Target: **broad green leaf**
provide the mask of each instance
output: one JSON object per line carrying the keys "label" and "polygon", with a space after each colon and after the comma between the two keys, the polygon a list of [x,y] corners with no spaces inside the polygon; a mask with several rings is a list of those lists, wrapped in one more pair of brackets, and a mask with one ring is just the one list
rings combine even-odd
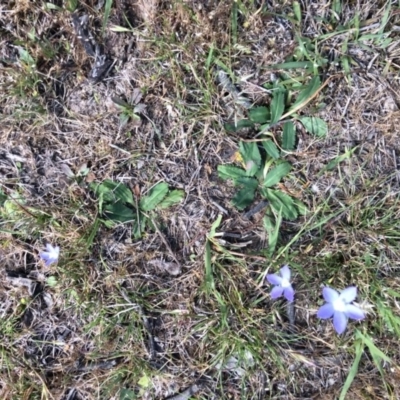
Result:
{"label": "broad green leaf", "polygon": [[235,185],[236,186],[258,187],[258,180],[252,177],[239,177],[234,181]]}
{"label": "broad green leaf", "polygon": [[292,105],[288,111],[289,114],[291,110],[296,110],[300,108],[303,103],[304,104],[314,95],[321,85],[321,82],[319,76],[314,76],[316,77],[313,77],[308,86],[300,92],[295,103]]}
{"label": "broad green leaf", "polygon": [[228,123],[224,124],[226,131],[231,132],[237,132],[243,129],[248,128],[252,128],[254,127],[254,123],[252,121],[245,119],[237,122],[236,124],[232,123]]}
{"label": "broad green leaf", "polygon": [[240,168],[234,166],[228,165],[220,165],[217,167],[218,173],[218,175],[221,179],[228,180],[230,179],[235,181],[237,179],[241,177],[245,177],[246,175],[246,171]]}
{"label": "broad green leaf", "polygon": [[306,117],[300,117],[299,119],[304,126],[307,131],[312,134],[319,137],[323,137],[327,135],[328,131],[328,127],[325,121],[320,118],[316,117],[308,117],[304,116]]}
{"label": "broad green leaf", "polygon": [[264,148],[268,155],[274,159],[279,159],[280,155],[279,149],[277,147],[275,143],[270,139],[268,139],[264,141],[263,140],[262,144]]}
{"label": "broad green leaf", "polygon": [[103,203],[111,203],[119,200],[130,204],[134,205],[133,196],[131,191],[126,185],[119,182],[115,182],[108,179],[99,184],[91,182],[90,187],[94,192],[97,196],[102,198]]}
{"label": "broad green leaf", "polygon": [[168,193],[166,197],[161,202],[157,207],[157,208],[162,209],[164,209],[176,204],[180,202],[185,196],[185,192],[182,190],[172,190],[172,191]]}
{"label": "broad green leaf", "polygon": [[279,121],[285,109],[285,104],[286,92],[284,88],[282,87],[277,87],[275,91],[273,93],[273,98],[270,105],[271,109],[271,119],[270,123],[273,124]]}
{"label": "broad green leaf", "polygon": [[140,203],[140,209],[144,211],[150,211],[156,208],[162,201],[166,196],[168,192],[168,187],[167,183],[163,182],[160,182],[160,183],[153,187],[149,192],[149,194],[141,198]]}
{"label": "broad green leaf", "polygon": [[364,346],[361,340],[357,340],[355,344],[355,358],[353,363],[350,369],[347,377],[340,394],[339,399],[340,400],[344,400],[346,399],[346,395],[358,371],[358,367],[364,350]]}
{"label": "broad green leaf", "polygon": [[240,210],[242,210],[251,204],[254,200],[255,195],[255,191],[258,187],[258,183],[256,179],[250,178],[242,178],[241,183],[243,184],[243,188],[234,196],[232,200],[232,204]]}
{"label": "broad green leaf", "polygon": [[108,217],[109,219],[113,221],[122,223],[132,221],[136,219],[136,213],[134,209],[127,207],[123,202],[119,201],[114,203],[109,203],[104,206],[104,215]]}
{"label": "broad green leaf", "polygon": [[137,395],[136,394],[133,390],[125,388],[122,388],[119,395],[119,400],[135,400],[137,399]]}
{"label": "broad green leaf", "polygon": [[253,176],[257,172],[260,167],[261,163],[261,156],[256,142],[242,142],[242,140],[239,144],[239,151],[243,159],[245,164],[246,174],[248,176]]}
{"label": "broad green leaf", "polygon": [[289,173],[291,169],[291,165],[286,162],[282,162],[284,163],[279,164],[275,167],[269,171],[265,177],[263,184],[263,187],[271,187],[275,185],[285,176]]}
{"label": "broad green leaf", "polygon": [[277,190],[266,189],[262,189],[261,192],[262,196],[263,196],[269,200],[271,205],[277,213],[282,213],[282,217],[289,220],[293,220],[297,218],[298,214],[295,204],[292,198],[284,193]]}
{"label": "broad green leaf", "polygon": [[281,225],[282,219],[282,213],[278,211],[278,217],[276,221],[273,221],[268,215],[264,216],[263,220],[263,224],[266,231],[268,235],[268,254],[271,256],[274,252],[278,241],[279,235],[279,230]]}
{"label": "broad green leaf", "polygon": [[295,132],[295,127],[293,123],[294,122],[289,121],[284,124],[283,129],[282,144],[282,148],[289,151],[294,150],[295,146],[295,141],[296,137]]}
{"label": "broad green leaf", "polygon": [[264,106],[259,106],[261,107],[255,107],[250,110],[249,115],[250,120],[255,123],[263,124],[269,121],[270,117],[270,112],[268,108]]}

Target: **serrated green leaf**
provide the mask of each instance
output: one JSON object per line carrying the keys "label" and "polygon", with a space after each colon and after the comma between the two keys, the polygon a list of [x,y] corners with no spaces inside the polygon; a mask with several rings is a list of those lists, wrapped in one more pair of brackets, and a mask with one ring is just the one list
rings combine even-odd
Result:
{"label": "serrated green leaf", "polygon": [[264,148],[268,155],[274,159],[279,159],[280,155],[279,149],[278,148],[275,143],[270,139],[268,139],[264,141],[263,140],[262,144]]}
{"label": "serrated green leaf", "polygon": [[271,205],[277,213],[282,212],[282,217],[289,220],[293,220],[297,218],[298,214],[297,209],[294,202],[292,198],[284,193],[277,190],[267,189],[263,189],[261,192],[262,196],[269,200]]}
{"label": "serrated green leaf", "polygon": [[134,209],[127,207],[122,201],[118,201],[114,203],[109,203],[105,205],[103,209],[104,215],[108,217],[111,220],[115,222],[120,222],[122,223],[132,221],[136,219],[136,214]]}
{"label": "serrated green leaf", "polygon": [[307,131],[312,134],[319,137],[324,137],[327,135],[328,131],[328,127],[325,121],[320,118],[316,117],[300,117],[299,119]]}
{"label": "serrated green leaf", "polygon": [[219,165],[217,168],[218,171],[218,175],[221,179],[228,180],[230,179],[234,181],[239,178],[241,177],[245,177],[247,172],[243,169],[230,165]]}
{"label": "serrated green leaf", "polygon": [[257,181],[254,179],[249,179],[248,183],[233,197],[232,202],[233,205],[240,210],[242,210],[251,204],[254,200],[255,195],[255,191],[258,185]]}
{"label": "serrated green leaf", "polygon": [[171,190],[167,195],[161,202],[157,207],[157,208],[162,209],[164,209],[174,205],[180,202],[185,196],[185,192],[182,190]]}
{"label": "serrated green leaf", "polygon": [[150,211],[157,207],[159,203],[163,202],[162,201],[166,196],[168,192],[168,185],[164,182],[160,182],[160,183],[153,187],[149,192],[149,194],[141,198],[140,203],[140,209],[144,211]]}
{"label": "serrated green leaf", "polygon": [[136,400],[137,398],[136,394],[133,390],[124,388],[122,389],[121,390],[119,396],[119,400]]}
{"label": "serrated green leaf", "polygon": [[249,117],[252,122],[256,123],[263,124],[269,121],[270,117],[270,112],[268,108],[264,106],[259,106],[261,107],[255,107],[249,110]]}
{"label": "serrated green leaf", "polygon": [[304,104],[314,95],[321,85],[321,82],[319,76],[314,76],[311,80],[307,87],[300,92],[295,102],[290,108],[288,111],[288,115],[292,110],[297,110],[299,106],[301,106],[304,102]]}
{"label": "serrated green leaf", "polygon": [[285,176],[289,173],[291,169],[291,165],[286,162],[282,162],[284,163],[279,164],[268,172],[264,179],[263,186],[264,187],[271,187],[275,185]]}
{"label": "serrated green leaf", "polygon": [[273,98],[270,105],[271,109],[271,119],[270,123],[273,124],[279,121],[279,120],[283,114],[285,107],[286,90],[282,87],[277,87],[275,91],[273,93]]}
{"label": "serrated green leaf", "polygon": [[245,119],[238,121],[236,124],[232,123],[228,123],[224,124],[225,130],[228,132],[237,132],[243,129],[248,128],[252,128],[254,127],[254,123],[252,121]]}
{"label": "serrated green leaf", "polygon": [[283,129],[282,144],[282,148],[289,151],[294,150],[295,146],[295,138],[296,140],[295,127],[293,123],[294,122],[289,121],[284,124]]}
{"label": "serrated green leaf", "polygon": [[239,151],[244,161],[245,165],[246,175],[249,176],[253,176],[259,170],[261,163],[261,155],[258,148],[257,143],[253,142],[242,142],[242,140],[239,144]]}

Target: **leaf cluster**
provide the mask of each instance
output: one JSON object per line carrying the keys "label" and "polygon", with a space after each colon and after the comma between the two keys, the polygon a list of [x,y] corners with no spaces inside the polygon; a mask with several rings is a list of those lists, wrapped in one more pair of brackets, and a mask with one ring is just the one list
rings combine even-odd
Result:
{"label": "leaf cluster", "polygon": [[101,221],[108,227],[112,227],[116,224],[121,223],[133,223],[133,237],[140,238],[148,226],[152,227],[152,211],[165,209],[181,201],[184,196],[184,190],[169,190],[168,186],[165,182],[161,182],[154,186],[148,193],[139,200],[134,199],[132,191],[125,184],[107,179],[100,183],[91,183],[90,188],[96,195],[98,202],[98,210],[103,219]]}
{"label": "leaf cluster", "polygon": [[239,159],[241,160],[243,168],[232,165],[219,165],[218,168],[219,177],[225,180],[231,180],[240,189],[235,195],[232,200],[233,205],[241,211],[253,203],[257,190],[263,199],[267,199],[271,207],[277,213],[281,213],[283,218],[291,220],[296,219],[299,214],[305,213],[305,206],[298,200],[281,191],[274,188],[284,177],[288,175],[291,169],[291,164],[279,159],[282,154],[271,139],[262,142],[263,149],[260,150],[256,142],[239,142]]}

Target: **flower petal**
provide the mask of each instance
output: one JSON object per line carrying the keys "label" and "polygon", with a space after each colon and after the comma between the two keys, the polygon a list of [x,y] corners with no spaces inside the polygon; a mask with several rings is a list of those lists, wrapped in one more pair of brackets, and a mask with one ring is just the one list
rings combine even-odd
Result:
{"label": "flower petal", "polygon": [[292,286],[291,285],[285,288],[284,289],[284,296],[289,302],[293,302],[294,300],[294,290]]}
{"label": "flower petal", "polygon": [[47,242],[46,247],[47,252],[51,252],[55,249],[53,247],[49,242],[48,244]]}
{"label": "flower petal", "polygon": [[343,290],[340,294],[340,298],[346,303],[350,303],[355,300],[355,299],[357,295],[357,289],[354,285]]}
{"label": "flower petal", "polygon": [[281,273],[282,278],[287,279],[285,280],[290,281],[291,273],[290,269],[288,265],[284,265],[280,270],[280,275]]}
{"label": "flower petal", "polygon": [[276,299],[282,296],[283,291],[284,289],[280,286],[275,286],[272,290],[270,294],[272,299]]}
{"label": "flower petal", "polygon": [[351,304],[347,304],[346,307],[345,313],[347,317],[348,317],[355,320],[361,320],[365,318],[365,314],[363,310]]}
{"label": "flower petal", "polygon": [[334,314],[334,308],[332,304],[331,303],[327,303],[320,307],[320,308],[317,313],[317,317],[322,319],[326,319],[331,318]]}
{"label": "flower petal", "polygon": [[335,290],[329,287],[324,287],[322,293],[324,298],[326,302],[331,303],[332,303],[339,298],[339,293]]}
{"label": "flower petal", "polygon": [[267,274],[267,278],[268,282],[274,285],[280,285],[282,282],[282,277],[276,274]]}
{"label": "flower petal", "polygon": [[342,312],[336,311],[334,314],[333,320],[333,324],[335,329],[338,334],[342,334],[345,330],[347,325],[348,319],[344,313]]}

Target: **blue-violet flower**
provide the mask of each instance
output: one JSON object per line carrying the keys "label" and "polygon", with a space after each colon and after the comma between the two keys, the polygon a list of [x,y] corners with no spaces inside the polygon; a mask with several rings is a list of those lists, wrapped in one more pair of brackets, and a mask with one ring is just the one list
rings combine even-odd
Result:
{"label": "blue-violet flower", "polygon": [[323,319],[328,319],[333,317],[333,324],[336,331],[339,335],[345,331],[349,318],[356,320],[361,320],[365,318],[365,312],[356,306],[351,304],[355,299],[357,295],[357,287],[352,286],[345,289],[339,293],[335,290],[329,287],[325,287],[323,290],[323,297],[327,303],[320,307],[317,314],[317,317]]}
{"label": "blue-violet flower", "polygon": [[50,244],[46,244],[46,251],[40,252],[39,254],[40,258],[44,261],[46,266],[48,267],[49,265],[58,261],[60,249],[58,245],[54,247]]}
{"label": "blue-violet flower", "polygon": [[277,299],[283,295],[289,302],[293,302],[294,298],[294,290],[290,282],[291,272],[289,267],[286,265],[280,269],[280,275],[276,274],[267,274],[267,278],[268,282],[276,286],[272,289],[271,294],[271,299]]}

